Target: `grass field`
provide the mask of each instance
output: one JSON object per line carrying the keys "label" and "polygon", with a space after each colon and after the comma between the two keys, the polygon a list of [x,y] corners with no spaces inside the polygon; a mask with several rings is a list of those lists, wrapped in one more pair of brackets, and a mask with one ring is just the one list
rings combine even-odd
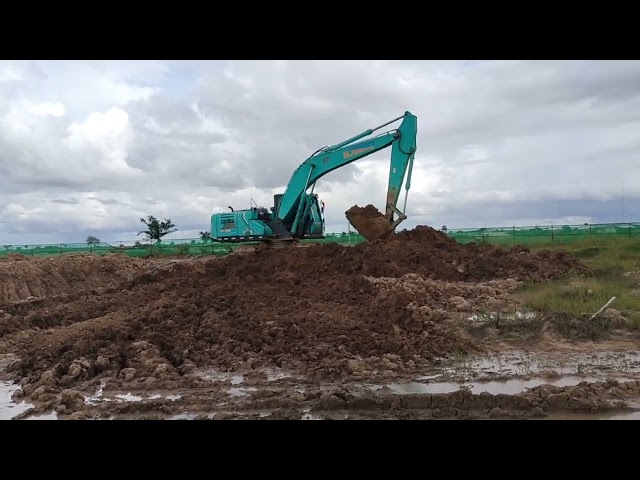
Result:
{"label": "grass field", "polygon": [[521,293],[521,297],[525,302],[526,306],[536,311],[554,315],[556,324],[570,337],[599,337],[611,328],[611,322],[601,321],[597,318],[589,320],[592,315],[614,296],[617,297],[609,307],[619,311],[626,320],[623,325],[632,330],[640,330],[640,239],[616,238],[609,237],[583,240],[572,244],[534,246],[532,250],[544,249],[565,251],[577,257],[593,270],[594,274],[592,278],[582,278],[571,277],[539,285],[527,285]]}

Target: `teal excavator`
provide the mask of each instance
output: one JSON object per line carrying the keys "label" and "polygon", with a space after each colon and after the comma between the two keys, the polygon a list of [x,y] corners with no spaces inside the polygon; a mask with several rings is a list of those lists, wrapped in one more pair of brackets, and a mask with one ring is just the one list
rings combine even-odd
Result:
{"label": "teal excavator", "polygon": [[[264,242],[272,244],[276,242],[280,245],[305,239],[324,239],[324,204],[314,192],[316,182],[330,172],[391,146],[391,158],[385,210],[384,214],[370,205],[364,208],[353,207],[346,212],[347,219],[355,229],[369,241],[386,237],[394,231],[398,224],[408,217],[397,208],[402,183],[407,175],[405,189],[408,196],[416,148],[417,126],[417,117],[407,111],[403,115],[333,146],[321,148],[304,161],[293,173],[283,194],[274,194],[274,205],[269,210],[254,203],[252,209],[234,210],[231,206],[229,212],[218,213],[211,216],[211,238],[214,242],[231,243]],[[359,141],[388,125],[402,119],[399,127],[363,141]],[[403,207],[406,212],[406,195]]]}

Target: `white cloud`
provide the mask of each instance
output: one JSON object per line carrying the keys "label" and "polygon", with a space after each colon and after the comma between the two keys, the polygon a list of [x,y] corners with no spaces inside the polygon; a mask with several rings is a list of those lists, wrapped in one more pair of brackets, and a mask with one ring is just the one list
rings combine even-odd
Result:
{"label": "white cloud", "polygon": [[[282,191],[295,168],[317,148],[339,142],[410,110],[418,116],[418,146],[405,226],[423,223],[453,227],[560,219],[614,221],[640,217],[640,169],[636,168],[640,119],[640,61],[226,61],[89,61],[4,61],[0,63],[0,174],[5,182],[0,193],[0,243],[81,240],[94,232],[103,238],[135,237],[142,216],[170,217],[179,228],[178,237],[208,229],[211,213],[250,205],[252,196],[258,204],[270,207],[274,193]],[[318,183],[317,191],[325,201],[328,229],[346,230],[344,211],[354,204],[384,206],[389,154],[386,150],[331,173]]]}
{"label": "white cloud", "polygon": [[52,115],[50,116],[59,117],[64,116],[66,111],[64,104],[60,102],[43,102],[35,104],[27,104],[27,109],[33,114],[41,116]]}

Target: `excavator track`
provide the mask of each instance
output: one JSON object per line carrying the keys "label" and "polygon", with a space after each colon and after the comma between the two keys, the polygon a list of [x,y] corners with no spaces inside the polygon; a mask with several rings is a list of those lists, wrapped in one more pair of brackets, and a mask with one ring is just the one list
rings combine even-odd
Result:
{"label": "excavator track", "polygon": [[286,240],[270,240],[263,243],[259,245],[243,245],[236,248],[231,254],[243,254],[254,253],[259,248],[265,248],[265,245],[268,250],[279,250],[293,248],[304,248],[309,247],[313,244],[309,243],[303,243],[298,241]]}

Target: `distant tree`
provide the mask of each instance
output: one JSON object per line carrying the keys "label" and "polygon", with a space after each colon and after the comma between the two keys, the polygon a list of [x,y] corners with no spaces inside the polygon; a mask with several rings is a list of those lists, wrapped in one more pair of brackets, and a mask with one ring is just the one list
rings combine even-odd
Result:
{"label": "distant tree", "polygon": [[86,240],[86,243],[89,245],[94,245],[100,243],[100,239],[94,236],[88,236]]}
{"label": "distant tree", "polygon": [[146,225],[147,229],[139,232],[138,235],[145,234],[147,239],[159,242],[165,236],[178,230],[177,229],[170,219],[165,219],[161,222],[153,216],[149,215],[146,220],[143,217],[139,220]]}
{"label": "distant tree", "polygon": [[212,240],[210,232],[202,231],[200,233],[200,239],[204,241],[208,241]]}

